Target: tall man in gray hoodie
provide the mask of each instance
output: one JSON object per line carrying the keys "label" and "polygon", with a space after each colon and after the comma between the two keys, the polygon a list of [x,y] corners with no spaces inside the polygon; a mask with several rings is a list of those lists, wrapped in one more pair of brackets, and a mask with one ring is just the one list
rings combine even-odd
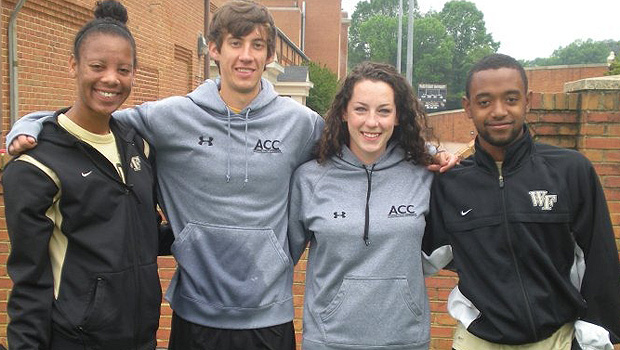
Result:
{"label": "tall man in gray hoodie", "polygon": [[[271,84],[261,77],[266,65],[274,61],[276,29],[272,18],[265,7],[248,1],[231,1],[225,3],[213,16],[209,34],[209,53],[219,66],[220,78],[208,80],[186,96],[177,96],[143,104],[114,114],[114,118],[135,128],[156,150],[160,203],[175,232],[175,242],[172,248],[178,267],[167,291],[166,298],[174,309],[169,349],[268,349],[295,350],[292,291],[293,269],[286,236],[289,180],[294,170],[310,158],[323,126],[323,120],[318,114],[288,98],[278,96]],[[36,135],[39,124],[23,123],[16,126],[9,137],[21,134]]]}

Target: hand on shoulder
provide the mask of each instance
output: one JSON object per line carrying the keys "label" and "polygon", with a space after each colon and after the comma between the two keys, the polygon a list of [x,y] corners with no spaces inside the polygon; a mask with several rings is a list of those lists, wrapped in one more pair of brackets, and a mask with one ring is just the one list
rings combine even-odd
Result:
{"label": "hand on shoulder", "polygon": [[34,137],[22,134],[21,134],[14,138],[14,139],[11,143],[8,149],[8,153],[14,156],[25,152],[37,146],[37,142]]}

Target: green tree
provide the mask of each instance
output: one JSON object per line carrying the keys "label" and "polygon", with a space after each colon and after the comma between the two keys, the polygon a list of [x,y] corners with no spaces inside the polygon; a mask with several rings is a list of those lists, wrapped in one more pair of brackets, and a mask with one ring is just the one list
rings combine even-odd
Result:
{"label": "green tree", "polygon": [[397,47],[394,43],[397,41],[398,19],[395,17],[391,17],[384,15],[377,15],[371,17],[360,25],[360,38],[361,42],[365,43],[364,48],[365,56],[370,58],[374,61],[386,63],[394,65],[397,54]]}
{"label": "green tree", "polygon": [[452,38],[448,34],[445,28],[439,19],[434,16],[428,16],[414,21],[415,44],[414,47],[414,75],[413,83],[415,87],[420,83],[425,83],[448,84],[446,78],[451,76],[453,55],[455,44]]}
{"label": "green tree", "polygon": [[614,60],[611,64],[609,68],[609,72],[605,75],[620,75],[620,51],[619,54],[617,54]]}
{"label": "green tree", "polygon": [[[398,24],[399,0],[372,0],[358,2],[354,11],[351,17],[351,24],[349,30],[348,66],[351,68],[364,61],[376,59],[369,54],[372,50],[369,43],[364,40],[369,40],[369,36],[362,28],[365,22],[371,20],[378,24],[385,24],[385,18],[394,18]],[[406,18],[408,11],[408,0],[403,0],[403,19]],[[389,43],[395,47],[389,51],[396,53],[396,40],[392,39]],[[397,37],[397,25],[390,29],[394,31],[394,38]],[[383,19],[371,19],[378,16]],[[417,0],[414,3],[417,11]],[[396,63],[392,60],[391,65]],[[364,29],[368,29],[367,25]]]}
{"label": "green tree", "polygon": [[486,26],[483,13],[472,2],[454,0],[444,4],[443,9],[437,15],[445,27],[447,32],[452,38],[455,44],[452,59],[452,74],[449,78],[449,92],[447,104],[449,108],[459,108],[461,98],[464,94],[466,77],[468,71],[474,63],[483,57],[492,53],[496,52],[501,43],[494,41],[491,34],[487,33]]}
{"label": "green tree", "polygon": [[315,85],[309,90],[309,95],[306,101],[307,106],[323,116],[325,115],[330,106],[332,101],[336,94],[338,89],[338,79],[337,75],[324,65],[322,66],[313,62],[308,63],[309,71],[309,79]]}
{"label": "green tree", "polygon": [[591,39],[583,40],[579,39],[564,47],[561,46],[552,53],[551,57],[545,58],[537,58],[523,63],[527,66],[541,66],[560,65],[583,64],[605,63],[608,56],[611,51],[618,52],[620,49],[620,41],[609,40],[595,41]]}
{"label": "green tree", "polygon": [[[417,1],[414,16],[414,71],[413,84],[422,83],[447,83],[449,92],[448,107],[458,108],[464,91],[464,83],[467,72],[474,62],[498,49],[500,43],[493,41],[491,34],[487,33],[483,15],[472,2],[454,0],[445,4],[441,12],[431,12],[421,15],[417,9]],[[398,0],[369,0],[358,4],[353,14],[349,35],[349,68],[365,60],[378,61],[395,64],[397,52],[398,12]],[[405,71],[407,55],[406,51],[408,12],[406,7],[403,12],[403,46],[401,71]],[[403,5],[407,5],[409,0],[403,0]]]}

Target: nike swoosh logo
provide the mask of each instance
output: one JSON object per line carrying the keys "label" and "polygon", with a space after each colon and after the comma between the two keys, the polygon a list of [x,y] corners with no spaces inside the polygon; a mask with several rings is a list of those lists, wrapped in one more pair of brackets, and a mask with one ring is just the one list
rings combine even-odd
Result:
{"label": "nike swoosh logo", "polygon": [[88,172],[83,172],[80,174],[84,177],[85,177],[89,176],[92,172],[92,170]]}
{"label": "nike swoosh logo", "polygon": [[468,209],[470,210],[462,211],[461,212],[461,216],[465,216],[470,213],[473,209]]}

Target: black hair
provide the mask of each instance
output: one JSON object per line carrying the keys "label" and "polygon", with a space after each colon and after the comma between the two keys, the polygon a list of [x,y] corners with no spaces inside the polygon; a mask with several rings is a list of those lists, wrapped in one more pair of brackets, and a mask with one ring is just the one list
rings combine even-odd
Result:
{"label": "black hair", "polygon": [[509,68],[517,70],[520,73],[524,86],[526,94],[528,90],[528,81],[526,73],[522,65],[517,60],[510,56],[496,53],[497,54],[492,54],[483,58],[475,64],[470,70],[467,76],[466,85],[466,97],[470,99],[470,92],[471,82],[474,74],[481,71],[504,68]]}
{"label": "black hair", "polygon": [[130,31],[126,25],[128,18],[127,10],[121,3],[115,0],[104,0],[102,1],[97,1],[94,12],[95,18],[84,25],[77,33],[74,41],[73,54],[77,62],[80,58],[80,49],[82,44],[86,38],[93,34],[100,33],[115,35],[126,39],[131,45],[133,53],[133,63],[135,67],[137,62],[136,51],[136,46],[135,41]]}

